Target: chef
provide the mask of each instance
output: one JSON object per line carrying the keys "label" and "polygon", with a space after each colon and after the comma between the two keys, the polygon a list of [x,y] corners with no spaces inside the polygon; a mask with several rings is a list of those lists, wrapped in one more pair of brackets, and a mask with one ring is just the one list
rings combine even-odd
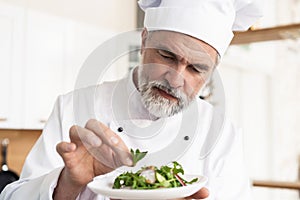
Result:
{"label": "chef", "polygon": [[248,177],[244,167],[240,134],[228,120],[223,120],[217,137],[212,137],[210,130],[214,115],[214,106],[205,101],[198,98],[200,92],[210,79],[220,59],[224,54],[233,36],[232,30],[247,30],[260,16],[260,12],[255,3],[250,0],[140,0],[139,5],[145,12],[144,30],[141,35],[142,40],[141,49],[142,62],[123,79],[77,90],[58,97],[51,115],[40,137],[27,157],[22,172],[20,180],[7,186],[1,194],[0,199],[110,199],[105,196],[93,193],[86,185],[96,177],[111,173],[116,169],[123,166],[132,167],[133,163],[129,148],[137,148],[148,151],[149,159],[145,158],[145,163],[160,165],[172,160],[180,162],[187,173],[204,175],[209,179],[204,188],[187,198],[233,200],[240,199],[244,200],[251,199],[251,191]]}

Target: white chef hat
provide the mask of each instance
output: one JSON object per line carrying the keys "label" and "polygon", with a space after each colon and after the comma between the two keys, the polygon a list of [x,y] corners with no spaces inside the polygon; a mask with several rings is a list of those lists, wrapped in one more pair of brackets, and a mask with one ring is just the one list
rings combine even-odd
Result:
{"label": "white chef hat", "polygon": [[216,49],[220,56],[223,56],[233,37],[233,31],[242,31],[246,30],[260,18],[262,14],[257,2],[254,2],[258,0],[139,0],[139,5],[145,12],[144,26],[149,30],[166,30],[180,32],[197,38],[207,43]]}

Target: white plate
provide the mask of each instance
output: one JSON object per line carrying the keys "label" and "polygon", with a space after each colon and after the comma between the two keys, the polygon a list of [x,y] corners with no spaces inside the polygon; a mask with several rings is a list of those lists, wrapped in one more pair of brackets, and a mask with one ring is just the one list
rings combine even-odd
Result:
{"label": "white plate", "polygon": [[193,194],[202,188],[207,182],[207,178],[203,176],[195,175],[185,175],[184,178],[188,181],[198,177],[198,181],[190,185],[185,186],[181,187],[172,188],[158,189],[143,190],[127,189],[112,189],[113,183],[117,175],[115,174],[113,175],[102,176],[98,177],[88,184],[88,188],[90,188],[94,193],[116,199],[125,199],[129,200],[143,199],[143,200],[147,199],[151,200],[181,198],[189,196]]}

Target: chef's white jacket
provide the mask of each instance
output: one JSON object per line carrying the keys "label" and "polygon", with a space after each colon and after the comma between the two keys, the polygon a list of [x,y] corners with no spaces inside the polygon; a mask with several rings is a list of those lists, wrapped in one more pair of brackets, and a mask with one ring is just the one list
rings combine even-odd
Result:
{"label": "chef's white jacket", "polygon": [[[180,145],[172,146],[172,143],[177,137],[178,130],[183,126],[182,123],[188,123],[193,119],[183,120],[183,112],[172,117],[159,119],[154,121],[149,120],[149,115],[141,103],[139,94],[134,85],[132,79],[132,72],[128,77],[118,81],[112,82],[106,82],[100,85],[76,90],[65,95],[59,96],[56,102],[52,113],[40,137],[29,154],[25,162],[21,175],[20,180],[8,185],[1,194],[0,199],[28,199],[32,200],[41,199],[41,200],[52,199],[52,194],[57,183],[57,181],[64,164],[61,158],[56,151],[56,144],[62,141],[69,141],[69,129],[72,125],[76,124],[84,127],[86,122],[93,117],[106,124],[114,131],[119,134],[129,148],[137,148],[151,152],[159,151],[164,152],[164,148],[170,151],[170,146],[173,150],[184,149],[179,156],[175,159],[182,164],[187,174],[200,174],[208,177],[208,181],[206,186],[210,192],[209,200],[246,200],[251,199],[251,189],[244,165],[243,158],[242,141],[241,136],[231,123],[224,121],[223,128],[213,146],[206,157],[200,155],[201,148],[209,135],[207,135],[211,122],[213,106],[202,100],[198,99],[195,103],[197,111],[195,116],[188,116],[197,119],[197,127],[193,128],[194,134],[187,139],[186,137],[180,138],[184,141],[177,141]],[[139,127],[147,126],[152,123],[159,126],[159,130],[154,130],[155,134],[150,137],[135,137],[141,134]],[[88,187],[80,193],[77,199],[107,199],[109,198],[94,194]],[[124,131],[120,133],[117,132],[118,127],[122,127]],[[168,155],[163,155],[159,158],[168,158]],[[189,145],[185,145],[185,142],[190,142]],[[189,148],[185,148],[182,146],[188,146]],[[138,126],[133,129],[132,126]],[[128,128],[128,134],[125,133]]]}

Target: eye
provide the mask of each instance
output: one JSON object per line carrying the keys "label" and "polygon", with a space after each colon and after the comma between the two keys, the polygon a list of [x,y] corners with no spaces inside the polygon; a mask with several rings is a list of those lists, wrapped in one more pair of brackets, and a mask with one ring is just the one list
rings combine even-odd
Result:
{"label": "eye", "polygon": [[190,64],[187,66],[190,71],[194,73],[203,75],[207,75],[209,71],[209,66],[208,66],[204,64]]}
{"label": "eye", "polygon": [[205,73],[205,71],[200,69],[199,69],[193,65],[188,65],[188,67],[192,72],[200,74]]}
{"label": "eye", "polygon": [[172,53],[164,50],[159,50],[157,51],[160,56],[164,59],[170,60],[174,60],[175,59],[173,55],[171,54]]}

